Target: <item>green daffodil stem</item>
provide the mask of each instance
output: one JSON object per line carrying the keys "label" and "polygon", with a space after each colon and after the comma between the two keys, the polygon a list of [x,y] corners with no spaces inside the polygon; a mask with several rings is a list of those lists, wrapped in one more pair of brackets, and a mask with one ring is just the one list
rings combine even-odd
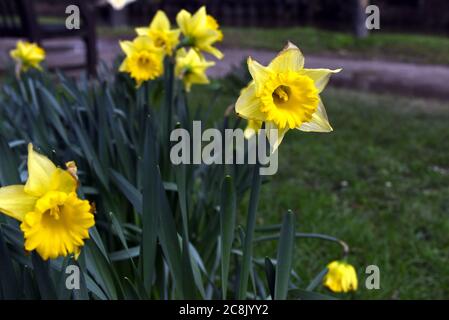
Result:
{"label": "green daffodil stem", "polygon": [[[172,128],[173,120],[172,121],[173,115],[174,93],[174,61],[170,57],[166,57],[164,64],[164,70],[165,68],[164,77],[165,96],[164,105],[164,110],[163,110],[165,117],[163,125],[163,131],[162,135],[163,139],[162,143],[163,157],[162,165],[170,163],[169,158],[170,132]],[[168,179],[169,171],[169,166],[162,168],[163,177]]]}
{"label": "green daffodil stem", "polygon": [[172,113],[174,97],[174,63],[172,59],[168,58],[166,60],[165,66],[166,70],[165,87],[166,88],[165,99],[167,115],[166,122],[167,136],[169,136],[169,133],[172,127]]}
{"label": "green daffodil stem", "polygon": [[249,272],[251,266],[252,252],[253,238],[255,229],[256,219],[257,205],[258,207],[261,179],[259,171],[260,165],[258,161],[254,167],[252,182],[252,187],[250,197],[250,201],[248,213],[247,222],[245,233],[245,240],[243,250],[243,256],[242,260],[240,276],[239,289],[237,299],[242,300],[246,298],[247,288],[248,284]]}
{"label": "green daffodil stem", "polygon": [[[255,231],[256,215],[259,199],[261,181],[260,170],[260,162],[257,160],[253,170],[252,184],[246,229],[245,232],[245,238],[243,250],[243,255],[240,273],[239,286],[237,295],[237,299],[241,300],[246,299],[247,288],[248,284],[249,272],[251,267],[252,257],[253,239]],[[260,140],[260,135],[257,139],[258,143],[257,147],[259,148]],[[262,143],[267,143],[265,136]],[[262,128],[264,128],[263,124]]]}

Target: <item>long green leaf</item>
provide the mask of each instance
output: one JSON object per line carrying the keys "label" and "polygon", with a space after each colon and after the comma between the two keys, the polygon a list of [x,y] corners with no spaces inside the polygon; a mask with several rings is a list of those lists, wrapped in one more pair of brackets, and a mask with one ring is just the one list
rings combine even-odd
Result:
{"label": "long green leaf", "polygon": [[271,260],[267,257],[266,256],[264,265],[265,267],[265,272],[268,286],[270,294],[272,298],[274,297],[275,289],[275,278],[276,270]]}
{"label": "long green leaf", "polygon": [[15,299],[19,298],[19,288],[11,257],[4,238],[3,235],[2,229],[0,226],[0,291],[2,294],[3,299]]}
{"label": "long green leaf", "polygon": [[[157,183],[157,173],[155,157],[155,150],[154,146],[155,142],[152,135],[152,128],[150,124],[151,119],[147,119],[147,125],[145,137],[145,141],[143,159],[143,170],[142,217],[142,242],[141,246],[142,252],[141,256],[142,260],[144,288],[150,292],[155,272],[155,265],[158,229],[159,219],[158,214],[162,209],[160,202],[159,196],[160,189]],[[162,215],[167,214],[161,212]]]}
{"label": "long green leaf", "polygon": [[221,248],[221,270],[222,292],[222,299],[226,299],[228,279],[230,260],[232,246],[234,238],[235,225],[236,221],[236,195],[235,190],[231,176],[226,176],[223,182],[222,189],[222,194],[220,210],[220,214]]}
{"label": "long green leaf", "polygon": [[43,261],[40,257],[36,252],[32,252],[31,257],[34,269],[34,272],[39,289],[40,294],[42,299],[47,300],[56,300],[57,298],[56,292],[55,288],[54,283],[50,276],[50,271],[48,262]]}
{"label": "long green leaf", "polygon": [[255,230],[256,220],[256,214],[258,205],[261,181],[260,173],[259,171],[260,165],[256,164],[253,169],[253,180],[250,198],[245,236],[245,240],[243,250],[243,255],[240,273],[239,286],[237,298],[241,300],[246,298],[248,282],[251,260],[252,260],[253,240]]}
{"label": "long green leaf", "polygon": [[289,286],[289,282],[292,265],[293,256],[294,250],[294,240],[295,230],[294,217],[292,212],[287,212],[284,216],[278,248],[276,271],[275,294],[273,299],[280,300],[285,300],[287,297]]}
{"label": "long green leaf", "polygon": [[181,213],[182,227],[182,246],[183,284],[184,298],[188,299],[192,299],[196,298],[195,283],[195,279],[193,273],[192,261],[193,263],[195,261],[191,259],[190,249],[189,230],[189,219],[187,209],[187,179],[186,174],[187,176],[186,168],[184,164],[180,164],[175,167],[175,171],[176,179],[178,187],[178,196],[180,209]]}

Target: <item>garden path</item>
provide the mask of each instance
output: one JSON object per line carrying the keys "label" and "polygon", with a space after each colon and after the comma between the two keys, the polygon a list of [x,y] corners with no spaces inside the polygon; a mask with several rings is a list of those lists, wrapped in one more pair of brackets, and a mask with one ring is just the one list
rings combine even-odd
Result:
{"label": "garden path", "polygon": [[[333,85],[366,90],[371,90],[394,94],[397,93],[408,95],[424,97],[434,97],[442,99],[449,99],[449,66],[435,65],[422,65],[398,62],[375,60],[362,60],[325,56],[317,56],[314,55],[305,57],[305,68],[327,68],[336,69],[341,68],[344,70],[338,74],[332,76],[331,82]],[[223,50],[225,57],[222,62],[218,63],[215,67],[211,69],[211,76],[219,77],[224,75],[230,71],[232,67],[240,64],[242,60],[249,56],[261,63],[265,65],[270,62],[276,53],[269,51],[259,50],[227,48]]]}
{"label": "garden path", "polygon": [[[363,90],[423,97],[433,97],[443,99],[449,99],[449,66],[435,65],[424,65],[378,60],[359,60],[352,58],[340,58],[329,56],[319,56],[314,55],[306,57],[306,67],[311,68],[344,68],[343,72],[333,76],[331,84],[337,86]],[[48,53],[48,59],[50,67],[65,67],[78,64],[83,61],[84,55],[82,42],[75,40],[51,40],[43,43]],[[232,70],[233,66],[237,66],[250,55],[263,64],[267,63],[277,54],[271,51],[234,48],[222,48],[225,56],[215,67],[210,69],[210,77],[222,77]],[[112,39],[99,39],[98,44],[98,52],[101,59],[110,65],[120,51],[117,41]],[[8,51],[15,45],[15,40],[0,40],[0,69],[5,65],[8,58]]]}

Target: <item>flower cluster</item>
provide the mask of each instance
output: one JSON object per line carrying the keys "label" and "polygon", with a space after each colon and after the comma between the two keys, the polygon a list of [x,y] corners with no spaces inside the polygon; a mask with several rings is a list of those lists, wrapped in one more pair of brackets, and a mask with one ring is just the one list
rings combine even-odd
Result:
{"label": "flower cluster", "polygon": [[208,84],[209,80],[206,74],[206,69],[215,64],[205,59],[203,52],[211,54],[220,60],[224,55],[212,45],[222,40],[223,35],[216,20],[206,12],[204,5],[193,15],[185,10],[181,10],[177,15],[176,19],[179,29],[172,29],[169,19],[163,11],[159,10],[154,17],[149,26],[136,28],[137,37],[132,41],[121,41],[120,45],[126,57],[118,70],[128,73],[135,80],[138,87],[145,81],[156,79],[164,73],[164,58],[172,59],[176,65],[175,70],[176,76],[184,82],[185,88],[188,92],[193,84]]}
{"label": "flower cluster", "polygon": [[25,185],[13,185],[0,188],[0,212],[21,222],[20,227],[24,234],[26,251],[36,250],[44,260],[74,254],[76,258],[80,252],[80,248],[84,245],[84,239],[89,238],[88,229],[95,225],[94,217],[91,211],[91,207],[88,201],[79,199],[76,192],[78,185],[76,173],[76,166],[73,161],[67,164],[67,170],[59,169],[49,159],[33,150],[31,143],[28,148],[28,179]]}

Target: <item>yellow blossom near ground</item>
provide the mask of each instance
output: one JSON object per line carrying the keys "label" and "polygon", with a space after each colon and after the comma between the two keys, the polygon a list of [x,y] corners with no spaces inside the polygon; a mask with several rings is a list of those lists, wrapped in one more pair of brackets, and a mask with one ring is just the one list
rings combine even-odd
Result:
{"label": "yellow blossom near ground", "polygon": [[137,34],[141,36],[149,36],[153,41],[155,46],[158,47],[163,48],[166,54],[171,56],[175,47],[178,45],[179,41],[180,29],[171,29],[170,21],[169,20],[164,12],[159,9],[148,27],[144,27],[136,28]]}
{"label": "yellow blossom near ground", "polygon": [[16,48],[10,51],[10,55],[15,61],[17,66],[17,70],[25,72],[30,68],[34,68],[40,70],[42,70],[40,63],[44,60],[46,55],[45,50],[35,43],[26,42],[19,40],[17,43]]}
{"label": "yellow blossom near ground", "polygon": [[[304,69],[304,58],[300,50],[294,44],[290,43],[275,57],[267,67],[263,66],[251,58],[248,58],[248,67],[253,79],[247,87],[243,89],[236,103],[236,111],[238,115],[246,119],[264,122],[268,137],[271,141],[275,141],[272,147],[275,151],[280,144],[286,132],[290,129],[298,129],[302,131],[327,132],[332,131],[324,106],[319,95],[325,87],[332,73],[337,73],[341,70],[317,69]],[[270,139],[271,129],[277,129],[277,136]]]}
{"label": "yellow blossom near ground", "polygon": [[334,261],[327,265],[328,272],[323,280],[323,284],[333,292],[343,292],[356,291],[358,286],[358,281],[356,272],[353,266],[345,262],[341,261]]}
{"label": "yellow blossom near ground", "polygon": [[195,13],[193,15],[189,12],[183,9],[177,15],[176,20],[181,31],[185,38],[184,39],[185,43],[199,51],[203,51],[211,54],[219,59],[223,59],[223,54],[218,49],[212,46],[218,41],[222,41],[223,35],[219,28],[218,23],[212,17],[208,15],[204,6]]}
{"label": "yellow blossom near ground", "polygon": [[28,148],[28,179],[25,185],[13,185],[0,188],[0,212],[21,222],[20,227],[24,234],[25,244],[25,250],[29,251],[36,250],[44,260],[70,254],[78,255],[85,239],[89,238],[88,230],[95,224],[94,217],[91,211],[91,207],[88,201],[79,199],[76,193],[78,182],[73,173],[75,163],[71,162],[71,172],[56,167],[49,159],[33,150],[31,143]]}
{"label": "yellow blossom near ground", "polygon": [[189,92],[193,84],[208,84],[209,80],[206,74],[206,69],[216,64],[211,61],[207,61],[194,50],[190,49],[188,52],[183,48],[178,51],[176,59],[175,73],[178,78],[182,79],[185,86],[186,91]]}
{"label": "yellow blossom near ground", "polygon": [[118,71],[129,73],[131,77],[135,80],[138,87],[145,81],[154,79],[163,74],[163,66],[164,50],[161,48],[156,46],[151,38],[147,36],[138,36],[132,41],[120,41],[120,45],[126,56]]}

